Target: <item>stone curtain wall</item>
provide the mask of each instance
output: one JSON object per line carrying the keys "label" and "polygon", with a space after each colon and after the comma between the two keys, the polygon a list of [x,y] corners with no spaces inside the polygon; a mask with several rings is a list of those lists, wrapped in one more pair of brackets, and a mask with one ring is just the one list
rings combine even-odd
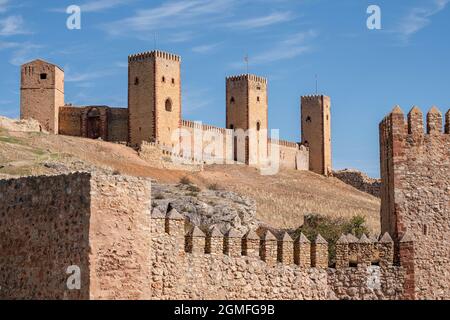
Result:
{"label": "stone curtain wall", "polygon": [[[150,184],[147,180],[120,176],[104,176],[92,177],[86,173],[75,173],[67,175],[20,178],[0,181],[0,299],[144,299],[149,298],[149,236]],[[65,272],[70,265],[79,266],[81,273],[81,290],[69,290],[66,285],[69,275]]]}
{"label": "stone curtain wall", "polygon": [[128,139],[128,130],[129,132],[128,123],[128,108],[109,108],[108,113],[108,141],[116,142],[120,142],[127,143]]}
{"label": "stone curtain wall", "polygon": [[[448,124],[443,131],[443,117],[440,111],[434,107],[428,112],[426,124],[424,124],[423,115],[420,109],[415,107],[411,110],[406,119],[401,109],[397,107],[380,123],[382,194],[382,210],[381,214],[382,230],[390,232],[405,245],[400,247],[396,255],[398,260],[413,261],[408,267],[407,294],[409,298],[424,299],[450,299],[450,248],[447,243],[450,236],[450,227],[449,223],[450,209],[450,131]],[[450,110],[445,115],[445,124],[450,123]]]}
{"label": "stone curtain wall", "polygon": [[[86,174],[69,174],[71,175],[33,177],[5,180],[0,180],[0,299],[87,299],[89,295],[90,280],[84,272],[89,270],[89,226],[91,197],[90,192],[90,176]],[[65,272],[70,265],[77,265],[82,269],[81,290],[71,291],[67,289],[66,283],[68,276]]]}
{"label": "stone curtain wall", "polygon": [[374,179],[369,177],[365,174],[356,170],[346,169],[344,170],[334,171],[333,176],[361,191],[372,195],[378,198],[380,198],[381,179]]}
{"label": "stone curtain wall", "polygon": [[59,134],[63,135],[74,136],[78,136],[78,137],[82,136],[81,127],[81,116],[84,109],[79,107],[64,106],[59,108]]}
{"label": "stone curtain wall", "polygon": [[[337,250],[340,257],[340,265],[335,268],[328,268],[327,243],[320,237],[312,244],[303,236],[293,241],[286,233],[281,240],[267,232],[262,238],[251,232],[246,235],[239,235],[232,229],[225,237],[216,229],[205,235],[198,227],[185,233],[185,222],[183,217],[174,210],[165,215],[155,209],[152,214],[151,241],[151,277],[152,299],[399,299],[403,298],[404,268],[393,265],[393,241],[385,238],[377,242],[369,241],[365,236],[356,242],[345,240]],[[354,258],[355,266],[349,267]]]}

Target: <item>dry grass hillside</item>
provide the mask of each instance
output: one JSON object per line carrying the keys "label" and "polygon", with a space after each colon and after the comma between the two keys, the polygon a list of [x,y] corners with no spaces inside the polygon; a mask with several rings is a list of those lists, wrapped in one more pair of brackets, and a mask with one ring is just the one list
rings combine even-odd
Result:
{"label": "dry grass hillside", "polygon": [[0,126],[0,178],[21,175],[31,175],[100,168],[111,170],[130,175],[150,177],[163,183],[178,183],[182,177],[188,176],[191,181],[204,188],[212,186],[234,191],[254,198],[257,203],[257,216],[261,221],[279,228],[296,228],[302,224],[304,213],[319,213],[334,217],[351,217],[355,215],[365,216],[369,229],[373,232],[379,232],[379,199],[362,192],[334,178],[328,178],[309,172],[283,171],[273,176],[261,176],[256,169],[240,166],[207,166],[203,172],[189,173],[182,171],[168,170],[152,168],[131,149],[122,145],[74,137],[60,136],[37,132],[23,132],[20,127],[9,126],[8,130]]}

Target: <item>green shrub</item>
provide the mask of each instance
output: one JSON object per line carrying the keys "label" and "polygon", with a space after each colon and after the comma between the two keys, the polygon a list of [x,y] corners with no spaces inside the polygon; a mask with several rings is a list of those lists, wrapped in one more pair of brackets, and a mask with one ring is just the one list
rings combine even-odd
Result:
{"label": "green shrub", "polygon": [[361,216],[355,216],[350,219],[340,218],[332,218],[317,214],[309,214],[304,217],[304,225],[294,232],[296,237],[302,232],[310,241],[314,241],[319,233],[328,242],[329,254],[329,261],[330,265],[335,264],[335,247],[337,241],[341,235],[350,233],[359,238],[364,234],[370,233],[365,225],[365,218]]}
{"label": "green shrub", "polygon": [[200,188],[194,185],[190,185],[186,188],[190,191],[196,193],[200,192],[201,190]]}
{"label": "green shrub", "polygon": [[160,200],[165,199],[164,195],[160,194],[157,194],[155,197],[156,200]]}

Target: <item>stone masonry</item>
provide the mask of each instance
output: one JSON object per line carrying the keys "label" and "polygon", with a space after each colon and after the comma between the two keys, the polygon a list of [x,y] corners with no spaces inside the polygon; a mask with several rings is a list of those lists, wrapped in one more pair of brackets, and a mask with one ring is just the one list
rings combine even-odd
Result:
{"label": "stone masonry", "polygon": [[[64,103],[64,71],[56,65],[40,60],[34,60],[22,66],[21,93],[21,119],[33,118],[41,123],[47,131],[52,133],[83,137],[127,144],[132,147],[139,149],[143,142],[154,143],[165,148],[170,148],[180,156],[197,159],[206,163],[234,163],[235,161],[259,167],[267,166],[276,155],[274,150],[280,150],[278,159],[281,168],[299,170],[311,170],[317,173],[328,175],[331,169],[330,98],[323,96],[320,104],[312,101],[309,97],[302,97],[302,143],[270,139],[268,133],[268,83],[266,78],[249,74],[226,77],[226,128],[220,128],[208,125],[198,125],[193,122],[182,119],[181,74],[181,57],[160,50],[129,55],[128,60],[128,108],[111,108],[107,106],[75,106]],[[175,149],[183,142],[191,141],[190,148]],[[202,142],[201,150],[195,150],[192,142]],[[212,146],[217,142],[217,137],[221,140],[219,146],[211,150]],[[191,140],[184,139],[184,134],[190,134]],[[193,135],[199,126],[201,134]],[[312,116],[315,120],[313,125],[309,120]],[[274,143],[280,148],[273,148]]]}
{"label": "stone masonry", "polygon": [[408,263],[406,293],[410,299],[448,299],[450,295],[450,249],[448,242],[450,235],[450,227],[449,223],[450,209],[450,132],[449,126],[450,110],[445,115],[445,130],[443,130],[443,114],[435,107],[431,108],[426,117],[426,125],[424,125],[423,114],[418,107],[413,107],[406,118],[398,105],[380,124],[381,160],[382,189],[381,227],[383,232],[389,232],[395,240],[402,240],[396,250],[396,260]]}

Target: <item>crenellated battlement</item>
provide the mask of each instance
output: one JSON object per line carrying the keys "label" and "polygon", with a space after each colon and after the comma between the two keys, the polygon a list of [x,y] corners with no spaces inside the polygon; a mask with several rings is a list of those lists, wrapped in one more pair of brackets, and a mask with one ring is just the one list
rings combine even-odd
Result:
{"label": "crenellated battlement", "polygon": [[128,60],[129,62],[140,61],[150,58],[158,58],[175,61],[177,62],[181,62],[181,57],[177,55],[170,53],[162,51],[156,50],[152,51],[148,51],[140,53],[134,54],[128,56]]}
{"label": "crenellated battlement", "polygon": [[251,74],[240,74],[242,75],[238,75],[226,77],[226,82],[230,81],[234,82],[239,81],[250,81],[259,82],[265,84],[267,84],[267,78]]}
{"label": "crenellated battlement", "polygon": [[449,271],[450,248],[444,240],[450,237],[448,219],[450,212],[449,201],[450,179],[450,137],[448,125],[450,112],[445,113],[445,121],[441,111],[433,105],[425,117],[420,108],[413,106],[406,118],[401,108],[397,106],[380,122],[380,152],[382,185],[381,190],[381,230],[390,234],[394,240],[395,245],[394,260],[406,268],[407,278],[405,285],[405,296],[410,299],[421,298],[449,298],[450,292],[446,275]]}
{"label": "crenellated battlement", "polygon": [[324,95],[303,95],[305,96],[301,96],[301,100],[304,101],[310,101],[325,98],[323,97],[327,97]]}
{"label": "crenellated battlement", "polygon": [[184,218],[174,209],[165,215],[155,208],[151,214],[154,231],[158,234],[164,234],[178,238],[182,243],[185,253],[224,255],[232,257],[256,257],[270,266],[274,266],[278,264],[293,265],[297,265],[303,268],[308,268],[311,266],[324,269],[328,267],[328,243],[319,235],[316,240],[312,244],[301,234],[298,238],[294,240],[286,233],[279,239],[271,232],[268,230],[260,237],[253,229],[244,235],[234,229],[230,229],[224,236],[215,226],[206,234],[196,226],[185,232],[185,225]]}
{"label": "crenellated battlement", "polygon": [[378,265],[382,267],[393,266],[394,250],[394,242],[388,233],[385,233],[381,239],[370,239],[365,235],[358,239],[352,235],[342,235],[336,243],[336,269],[351,267],[357,267],[361,266],[366,267],[373,265]]}
{"label": "crenellated battlement", "polygon": [[391,132],[395,132],[399,134],[418,135],[422,135],[426,134],[430,135],[445,134],[450,134],[450,111],[449,109],[445,115],[445,119],[443,124],[443,116],[441,111],[435,106],[431,107],[431,108],[426,115],[426,123],[424,124],[423,114],[420,108],[416,106],[414,106],[407,115],[406,119],[400,106],[395,106],[393,110],[386,116],[380,124],[380,128],[384,131]]}

